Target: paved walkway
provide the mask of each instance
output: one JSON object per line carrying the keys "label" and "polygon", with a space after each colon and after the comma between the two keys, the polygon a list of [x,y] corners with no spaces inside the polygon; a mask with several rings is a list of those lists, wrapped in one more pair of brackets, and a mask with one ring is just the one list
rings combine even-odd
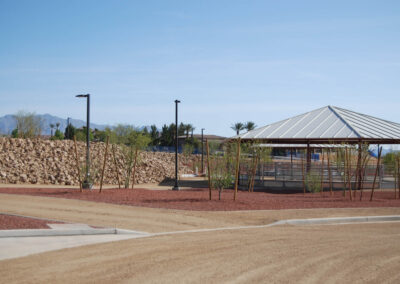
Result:
{"label": "paved walkway", "polygon": [[[271,224],[264,225],[246,226],[224,227],[216,228],[178,231],[155,233],[150,233],[122,230],[118,230],[113,234],[111,233],[99,235],[80,235],[60,236],[45,236],[23,237],[1,237],[1,233],[7,230],[0,231],[0,260],[16,258],[44,252],[93,244],[125,240],[129,239],[147,237],[192,233],[233,230],[256,229],[282,225],[323,225],[368,223],[391,222],[400,222],[400,215],[394,215],[392,216],[347,217],[339,218],[323,218],[301,219],[283,220],[275,222]],[[58,232],[63,231],[67,234],[74,230],[92,230],[95,234],[97,229],[94,229],[84,224],[51,224],[52,229],[44,230],[39,231],[47,231],[49,235],[52,235],[52,231]],[[31,231],[33,236],[37,230],[23,230]]]}
{"label": "paved walkway", "polygon": [[87,245],[101,243],[117,241],[141,237],[141,235],[124,235],[108,234],[106,235],[92,235],[70,236],[57,236],[35,237],[18,237],[0,238],[0,260],[15,258],[21,257],[44,252]]}

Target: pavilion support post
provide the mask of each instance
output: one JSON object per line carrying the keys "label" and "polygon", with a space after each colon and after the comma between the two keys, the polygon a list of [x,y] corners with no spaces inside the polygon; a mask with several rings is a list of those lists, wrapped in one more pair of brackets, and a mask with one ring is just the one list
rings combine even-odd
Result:
{"label": "pavilion support post", "polygon": [[311,151],[310,144],[308,141],[307,146],[307,174],[310,171],[311,167]]}
{"label": "pavilion support post", "polygon": [[291,161],[291,180],[293,180],[293,148],[290,149]]}
{"label": "pavilion support post", "polygon": [[376,168],[374,179],[373,183],[372,188],[370,199],[371,202],[373,199],[374,192],[375,186],[376,181],[378,172],[379,171],[380,163],[381,158],[382,148],[378,148],[378,158]]}

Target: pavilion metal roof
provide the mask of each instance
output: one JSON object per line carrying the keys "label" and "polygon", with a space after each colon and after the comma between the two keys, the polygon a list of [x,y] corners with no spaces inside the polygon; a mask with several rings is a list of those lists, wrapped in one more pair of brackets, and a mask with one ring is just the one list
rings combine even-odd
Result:
{"label": "pavilion metal roof", "polygon": [[400,124],[337,107],[333,106],[326,106],[288,119],[264,126],[232,138],[240,138],[244,140],[262,140],[271,143],[333,143],[344,142],[353,143],[364,142],[382,144],[400,144]]}

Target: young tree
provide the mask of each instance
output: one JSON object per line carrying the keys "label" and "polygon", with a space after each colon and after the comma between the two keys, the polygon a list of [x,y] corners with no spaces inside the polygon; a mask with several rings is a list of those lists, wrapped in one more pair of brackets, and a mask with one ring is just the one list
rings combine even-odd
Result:
{"label": "young tree", "polygon": [[42,126],[42,122],[39,116],[38,116],[33,113],[31,113],[23,111],[19,111],[18,113],[14,115],[14,120],[15,118],[17,126],[16,129],[18,129],[18,137],[23,138],[32,138],[41,135]]}
{"label": "young tree", "polygon": [[53,135],[53,130],[55,126],[53,123],[51,123],[49,124],[51,131],[51,138]]}
{"label": "young tree", "polygon": [[75,135],[76,129],[71,123],[70,124],[69,123],[65,129],[64,135],[65,139],[67,139],[72,140]]}
{"label": "young tree", "polygon": [[219,194],[219,200],[221,200],[221,194],[223,190],[232,186],[234,179],[234,169],[233,157],[227,152],[229,151],[224,151],[224,154],[220,155],[221,154],[216,153],[209,155],[209,172],[211,187],[217,189]]}
{"label": "young tree", "polygon": [[244,128],[244,127],[243,123],[239,122],[235,123],[235,124],[231,126],[231,130],[232,129],[237,132],[235,133],[238,135],[240,134],[240,130],[241,132]]}
{"label": "young tree", "polygon": [[54,134],[55,135],[51,137],[51,140],[63,140],[64,138],[64,136],[62,132],[58,129],[57,128]]}
{"label": "young tree", "polygon": [[254,130],[256,127],[255,123],[251,121],[249,121],[244,125],[244,129],[246,129],[248,131]]}
{"label": "young tree", "polygon": [[155,146],[156,145],[159,143],[159,132],[156,126],[157,125],[151,125],[150,130],[151,145]]}

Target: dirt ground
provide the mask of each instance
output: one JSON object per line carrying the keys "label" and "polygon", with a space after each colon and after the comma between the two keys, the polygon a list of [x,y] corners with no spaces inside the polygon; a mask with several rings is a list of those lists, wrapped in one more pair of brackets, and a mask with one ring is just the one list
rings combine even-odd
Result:
{"label": "dirt ground", "polygon": [[0,230],[4,230],[25,229],[47,229],[51,228],[46,224],[50,224],[59,223],[59,222],[50,221],[32,218],[23,217],[4,214],[0,214]]}
{"label": "dirt ground", "polygon": [[189,283],[347,283],[398,283],[400,279],[399,267],[400,263],[400,247],[398,241],[400,226],[388,224],[367,224],[359,225],[289,227],[275,227],[269,228],[181,234],[123,241],[50,252],[7,261],[0,262],[0,277],[3,283]]}
{"label": "dirt ground", "polygon": [[[170,234],[54,251],[16,259],[0,261],[0,282],[5,283],[134,283],[185,283],[189,282],[232,283],[254,282],[353,283],[361,282],[382,283],[398,283],[400,279],[400,247],[398,243],[400,223],[384,223],[379,224],[326,225],[322,226],[281,226],[253,229],[239,228],[232,230]],[[2,212],[110,227],[114,227],[150,232],[166,232],[210,228],[236,227],[246,225],[261,225],[284,219],[377,215],[400,215],[400,208],[354,208],[270,210],[244,211],[190,211],[140,207],[49,197],[8,194],[0,194],[0,207]]]}

